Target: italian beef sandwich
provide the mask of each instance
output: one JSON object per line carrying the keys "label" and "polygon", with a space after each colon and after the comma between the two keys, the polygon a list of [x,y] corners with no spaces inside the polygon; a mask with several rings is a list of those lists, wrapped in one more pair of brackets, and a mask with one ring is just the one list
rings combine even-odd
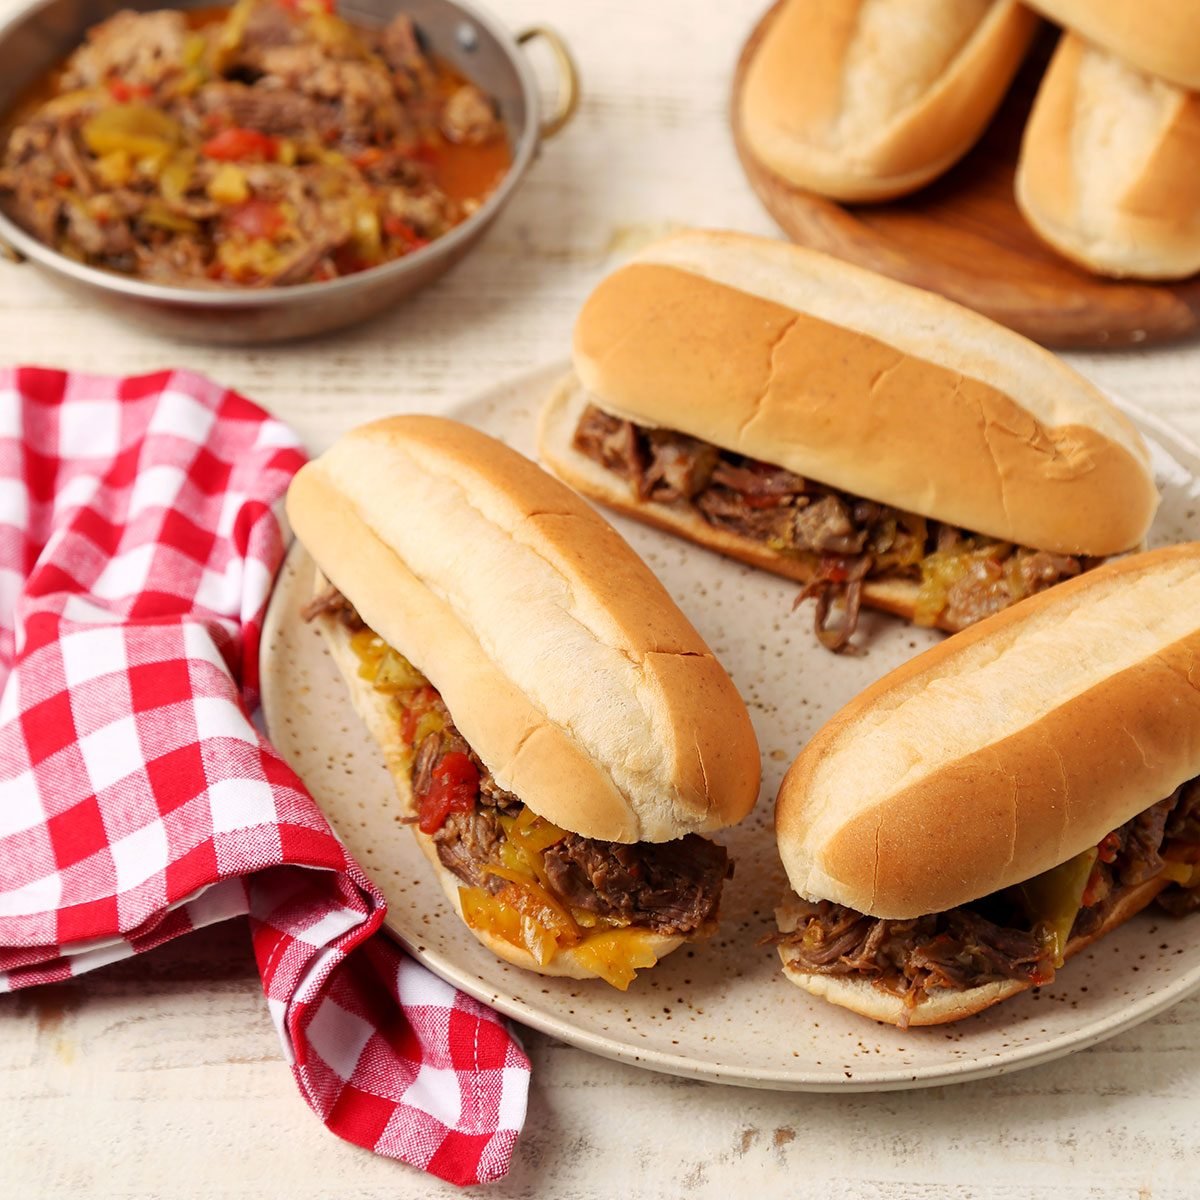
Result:
{"label": "italian beef sandwich", "polygon": [[728,675],[649,569],[594,510],[530,461],[480,432],[443,418],[414,416],[386,419],[352,431],[296,475],[287,497],[288,520],[317,566],[313,599],[303,615],[318,626],[392,775],[401,808],[453,908],[482,943],[508,962],[546,974],[602,978],[623,990],[642,969],[685,942],[714,931],[722,883],[731,868],[724,848],[703,836],[744,818],[757,798],[761,763],[748,713]]}
{"label": "italian beef sandwich", "polygon": [[1065,960],[1154,901],[1176,915],[1200,909],[1200,542],[1119,559],[1008,610],[925,652],[871,686],[822,728],[787,772],[777,798],[775,833],[792,890],[778,910],[778,950],[788,979],[831,1002],[899,1026],[955,1021],[1052,979]]}
{"label": "italian beef sandwich", "polygon": [[956,304],[803,248],[750,235],[692,231],[658,242],[602,281],[587,300],[574,326],[574,371],[547,401],[540,418],[539,455],[548,467],[583,494],[704,546],[806,584],[804,595],[816,599],[817,632],[832,650],[848,644],[862,603],[952,632],[1143,542],[1159,501],[1146,448],[1133,426],[1099,390],[1048,351]]}

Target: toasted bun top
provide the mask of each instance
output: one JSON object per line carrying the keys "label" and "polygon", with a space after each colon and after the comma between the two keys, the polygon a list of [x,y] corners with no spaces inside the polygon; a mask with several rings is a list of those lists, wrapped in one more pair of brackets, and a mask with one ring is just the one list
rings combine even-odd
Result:
{"label": "toasted bun top", "polygon": [[941,172],[973,143],[1004,93],[1039,23],[1033,14],[1011,0],[786,0],[775,13],[746,71],[739,114],[746,143],[760,161],[794,184],[843,199],[878,199],[911,190]]}
{"label": "toasted bun top", "polygon": [[797,246],[742,234],[691,231],[657,243],[601,282],[586,302],[575,325],[574,354],[577,373],[598,405],[640,423],[672,428],[865,497],[1019,544],[1058,552],[1103,555],[1132,548],[1144,538],[1158,503],[1147,450],[1133,427],[1100,391],[1046,350],[954,303]]}
{"label": "toasted bun top", "polygon": [[1103,836],[1200,773],[1200,542],[1117,560],[1003,611],[911,660],[862,693],[819,731],[786,774],[779,793],[775,820],[781,855],[794,891],[809,899],[825,898],[883,918],[908,918],[951,908],[1036,875],[1097,844]]}
{"label": "toasted bun top", "polygon": [[288,515],[294,530],[325,575],[349,598],[369,626],[416,665],[438,689],[461,732],[502,785],[544,817],[583,836],[620,841],[660,841],[737,822],[753,807],[759,783],[759,754],[747,711],[727,674],[645,564],[593,509],[522,456],[476,430],[445,419],[415,416],[379,421],[352,431],[297,475],[288,492]]}
{"label": "toasted bun top", "polygon": [[1200,90],[1200,15],[1191,0],[1080,0],[1026,0],[1030,7],[1116,54],[1143,70],[1194,90]]}

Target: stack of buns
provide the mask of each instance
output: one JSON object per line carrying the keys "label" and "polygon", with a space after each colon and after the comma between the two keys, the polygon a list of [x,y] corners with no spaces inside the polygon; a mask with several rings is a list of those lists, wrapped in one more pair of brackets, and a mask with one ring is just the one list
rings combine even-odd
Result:
{"label": "stack of buns", "polygon": [[1036,34],[1039,12],[1065,27],[1027,123],[1015,180],[1018,206],[1034,231],[1056,251],[1092,272],[1117,277],[1178,280],[1200,270],[1200,102],[1200,24],[1170,0],[1135,7],[1127,0],[1029,0],[1029,7],[1002,0],[782,0],[747,68],[736,117],[747,154],[787,184],[846,202],[881,201],[911,193],[942,174],[973,146],[995,112]]}

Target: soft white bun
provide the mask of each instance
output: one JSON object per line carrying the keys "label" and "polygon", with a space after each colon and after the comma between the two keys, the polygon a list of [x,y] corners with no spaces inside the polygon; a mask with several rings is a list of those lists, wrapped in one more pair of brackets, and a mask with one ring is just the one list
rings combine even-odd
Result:
{"label": "soft white bun", "polygon": [[644,425],[674,429],[864,497],[1018,544],[1065,554],[1105,555],[1133,548],[1145,538],[1158,502],[1146,447],[1129,421],[1090,383],[1045,349],[950,301],[788,243],[736,233],[689,231],[653,245],[598,284],[575,323],[574,364],[584,388],[598,407]]}
{"label": "soft white bun", "polygon": [[[926,994],[911,1009],[902,999],[864,977],[832,976],[808,973],[795,963],[792,953],[786,945],[778,948],[786,978],[810,993],[875,1020],[901,1026],[930,1026],[962,1019],[1033,987],[1031,982],[1012,980],[999,981],[960,991],[945,989]],[[1070,939],[1064,957],[1069,959],[1094,941],[1146,907],[1166,884],[1165,880],[1153,879],[1134,889],[1118,902],[1100,927],[1087,936]],[[797,912],[792,903],[786,900],[777,911],[777,920],[781,931],[788,932],[797,926]]]}
{"label": "soft white bun", "polygon": [[1029,6],[1088,40],[1115,53],[1147,73],[1160,76],[1186,88],[1200,91],[1200,17],[1192,0],[1090,0],[1024,0]]}
{"label": "soft white bun", "polygon": [[1030,878],[1078,854],[1200,772],[1200,543],[1189,543],[1113,561],[985,620],[890,672],[835,715],[803,750],[782,781],[775,811],[779,850],[793,891],[810,900],[827,899],[877,917],[903,919],[950,909]]}
{"label": "soft white bun", "polygon": [[[1117,277],[1176,280],[1200,271],[1200,95],[1144,73],[1070,33],[1063,36],[1044,78],[1024,134],[1016,178],[1016,199],[1032,228],[1059,253],[1093,271]],[[1192,14],[1192,24],[1200,31],[1199,9]]]}
{"label": "soft white bun", "polygon": [[[777,552],[759,540],[711,525],[689,508],[639,499],[630,483],[573,447],[573,435],[589,399],[574,373],[561,381],[540,413],[538,450],[541,461],[570,486],[607,506],[661,529],[687,538],[714,551],[799,582],[808,582],[813,577],[815,561]],[[862,601],[870,607],[912,620],[920,590],[917,582],[905,579],[865,581]]]}
{"label": "soft white bun", "polygon": [[290,525],[326,576],[352,602],[368,626],[417,666],[440,692],[464,737],[502,785],[544,818],[583,836],[622,842],[663,841],[736,823],[754,806],[761,762],[747,711],[727,674],[648,568],[610,526],[574,493],[517,453],[474,429],[439,417],[393,417],[356,429],[299,472],[288,491]]}
{"label": "soft white bun", "polygon": [[881,200],[913,191],[944,171],[974,144],[1005,93],[1039,22],[1033,14],[1011,0],[784,0],[746,71],[738,116],[747,150],[767,168],[794,185],[842,200]]}
{"label": "soft white bun", "polygon": [[[349,630],[334,618],[322,616],[315,619],[325,637],[331,654],[348,687],[354,708],[381,749],[398,797],[401,815],[416,817],[410,779],[412,748],[403,739],[399,725],[385,698],[358,675],[360,661],[351,646]],[[475,937],[498,956],[514,965],[543,974],[583,979],[596,977],[596,972],[580,963],[572,948],[561,950],[549,964],[541,965],[524,949],[486,932],[469,927]],[[465,885],[440,860],[433,838],[422,833],[415,823],[409,826],[433,870],[453,911],[462,919],[460,888]],[[642,934],[644,947],[659,959],[683,944],[684,938],[654,934],[647,931]],[[319,595],[328,583],[318,571],[313,595]]]}

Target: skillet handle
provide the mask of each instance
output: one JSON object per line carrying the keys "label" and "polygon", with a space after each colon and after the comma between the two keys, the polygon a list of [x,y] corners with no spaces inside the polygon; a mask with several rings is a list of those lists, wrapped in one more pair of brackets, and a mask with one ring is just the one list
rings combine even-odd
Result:
{"label": "skillet handle", "polygon": [[572,118],[578,107],[580,96],[579,72],[573,57],[561,36],[553,29],[543,25],[535,25],[516,33],[515,41],[522,46],[539,37],[546,42],[554,57],[559,75],[559,84],[557,102],[553,115],[541,125],[540,140],[550,139],[560,132]]}

